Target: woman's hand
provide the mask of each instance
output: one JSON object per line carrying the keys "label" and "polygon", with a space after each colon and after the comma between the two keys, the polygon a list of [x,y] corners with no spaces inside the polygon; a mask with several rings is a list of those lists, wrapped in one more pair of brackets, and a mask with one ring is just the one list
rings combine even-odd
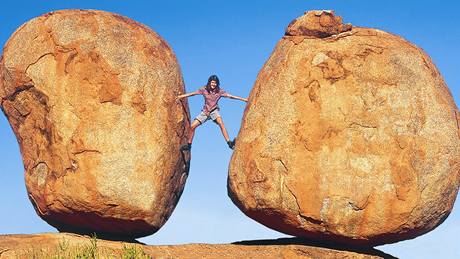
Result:
{"label": "woman's hand", "polygon": [[248,98],[236,97],[238,98],[234,98],[245,102],[248,102]]}

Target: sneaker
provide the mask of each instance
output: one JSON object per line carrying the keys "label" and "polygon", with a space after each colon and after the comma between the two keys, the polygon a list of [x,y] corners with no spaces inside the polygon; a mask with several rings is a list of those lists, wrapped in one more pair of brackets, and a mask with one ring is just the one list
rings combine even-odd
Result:
{"label": "sneaker", "polygon": [[233,150],[234,149],[235,141],[236,140],[230,141],[231,140],[227,141],[227,143],[229,147],[229,148]]}
{"label": "sneaker", "polygon": [[183,151],[187,151],[191,149],[191,143],[187,143],[189,144],[186,144],[180,147],[180,150]]}

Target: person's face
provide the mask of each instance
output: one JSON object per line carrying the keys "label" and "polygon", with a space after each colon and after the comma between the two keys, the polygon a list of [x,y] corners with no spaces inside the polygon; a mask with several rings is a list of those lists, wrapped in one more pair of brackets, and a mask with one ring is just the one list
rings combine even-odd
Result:
{"label": "person's face", "polygon": [[210,84],[210,88],[214,90],[217,86],[217,82],[215,80],[211,80]]}

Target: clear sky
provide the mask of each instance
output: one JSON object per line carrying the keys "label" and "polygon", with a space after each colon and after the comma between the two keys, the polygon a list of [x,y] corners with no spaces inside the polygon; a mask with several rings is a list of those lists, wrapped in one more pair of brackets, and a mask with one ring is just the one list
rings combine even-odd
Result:
{"label": "clear sky", "polygon": [[[110,0],[88,1],[6,1],[2,2],[0,12],[0,47],[4,44],[17,27],[32,18],[50,11],[69,8],[105,10],[121,14],[147,25],[162,36],[170,45],[176,54],[182,70],[187,91],[193,91],[205,83],[210,73],[219,75],[222,87],[232,94],[247,97],[261,68],[291,20],[312,9],[333,9],[347,21],[357,26],[377,28],[399,35],[421,47],[429,54],[443,76],[458,105],[460,96],[460,53],[458,45],[460,41],[460,18],[456,12],[460,6],[456,0],[435,1],[413,0],[375,1],[342,0],[330,1],[320,0],[298,1],[290,0],[282,1],[266,0],[244,1],[239,0],[227,1],[212,0],[188,1],[114,1]],[[226,243],[240,240],[277,238],[286,236],[269,229],[248,218],[237,209],[227,196],[226,184],[228,164],[231,154],[217,126],[209,122],[197,129],[193,146],[193,157],[190,173],[182,197],[168,222],[156,234],[139,240],[148,244],[217,243]],[[56,231],[37,216],[27,198],[23,175],[23,166],[17,142],[4,114],[0,114],[0,234],[52,232]],[[460,247],[457,239],[460,232],[460,206],[458,201],[451,215],[442,225],[433,231],[415,239],[379,247],[383,251],[402,258],[460,258]],[[245,103],[237,100],[222,99],[220,103],[223,119],[232,138],[238,133]],[[189,98],[192,118],[200,112],[203,100],[200,96]]]}

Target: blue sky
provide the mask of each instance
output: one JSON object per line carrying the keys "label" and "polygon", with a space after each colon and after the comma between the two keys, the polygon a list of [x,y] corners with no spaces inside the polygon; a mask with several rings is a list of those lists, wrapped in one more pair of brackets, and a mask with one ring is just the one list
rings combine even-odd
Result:
{"label": "blue sky", "polygon": [[[104,10],[119,13],[145,24],[161,35],[170,45],[176,54],[182,70],[187,91],[192,91],[203,85],[210,74],[219,74],[222,87],[232,94],[247,97],[260,70],[291,20],[302,15],[305,10],[320,9],[333,9],[347,21],[356,26],[376,28],[399,35],[421,47],[429,54],[443,76],[458,105],[460,96],[459,50],[460,34],[460,18],[455,12],[460,5],[457,1],[359,1],[355,0],[319,1],[275,1],[271,0],[239,1],[201,0],[197,1],[104,1],[3,1],[0,13],[0,45],[2,46],[17,27],[34,17],[50,11],[71,8]],[[193,157],[190,174],[183,194],[170,219],[158,233],[140,240],[149,244],[214,243],[226,243],[240,240],[277,238],[286,236],[271,230],[244,216],[231,202],[227,195],[226,185],[228,164],[231,154],[217,126],[212,123],[207,123],[197,129],[193,146]],[[16,139],[4,115],[0,112],[0,234],[52,232],[56,231],[36,215],[26,195],[23,173],[23,167]],[[460,232],[460,209],[458,203],[449,218],[439,227],[430,233],[415,239],[379,247],[383,251],[402,258],[460,258],[460,247],[456,238]],[[245,104],[241,101],[222,99],[220,103],[223,119],[232,138],[238,133]],[[190,97],[189,101],[192,118],[198,114],[202,106],[202,97]]]}

